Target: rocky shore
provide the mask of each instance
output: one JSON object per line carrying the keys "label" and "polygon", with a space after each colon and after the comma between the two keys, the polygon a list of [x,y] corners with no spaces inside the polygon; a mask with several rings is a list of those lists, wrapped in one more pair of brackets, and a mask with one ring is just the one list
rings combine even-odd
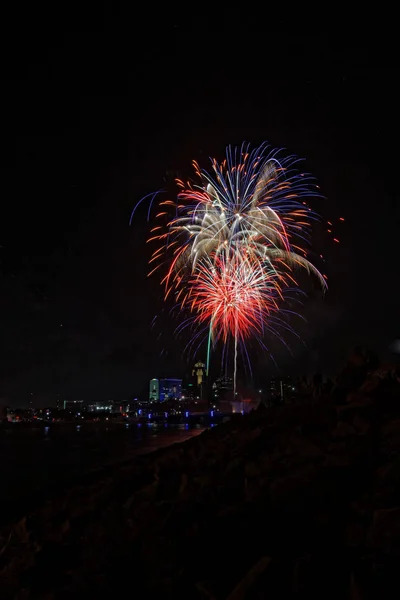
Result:
{"label": "rocky shore", "polygon": [[398,566],[400,558],[400,386],[396,377],[374,375],[352,392],[305,398],[297,404],[262,409],[214,428],[186,442],[135,459],[134,463],[116,468],[97,479],[64,491],[24,518],[0,530],[0,578],[2,599],[128,597],[141,599],[170,598],[230,600],[276,598],[339,599],[399,598]]}

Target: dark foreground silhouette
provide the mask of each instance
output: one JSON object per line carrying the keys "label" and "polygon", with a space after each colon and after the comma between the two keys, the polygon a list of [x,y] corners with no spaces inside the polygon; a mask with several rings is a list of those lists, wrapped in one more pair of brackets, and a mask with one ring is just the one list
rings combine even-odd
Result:
{"label": "dark foreground silhouette", "polygon": [[121,466],[88,483],[68,489],[16,523],[1,529],[0,558],[1,598],[69,598],[111,597],[115,598],[260,599],[275,598],[340,599],[399,598],[400,523],[400,382],[395,368],[360,374],[358,364],[348,369],[329,394],[305,396],[295,405],[265,408],[212,429],[184,443],[135,459],[132,465]]}

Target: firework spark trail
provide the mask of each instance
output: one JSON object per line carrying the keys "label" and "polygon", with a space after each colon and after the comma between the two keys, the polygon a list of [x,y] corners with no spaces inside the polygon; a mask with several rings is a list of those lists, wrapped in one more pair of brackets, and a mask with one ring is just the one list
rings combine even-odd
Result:
{"label": "firework spark trail", "polygon": [[229,260],[220,259],[215,263],[210,259],[203,259],[198,263],[195,273],[188,283],[187,302],[198,323],[210,323],[214,343],[221,339],[225,344],[229,337],[238,337],[242,342],[255,334],[262,334],[262,327],[267,316],[278,309],[276,298],[279,294],[279,288],[280,278],[274,270],[266,271],[256,260],[249,258],[240,259],[236,255]]}
{"label": "firework spark trail", "polygon": [[225,161],[219,162],[211,158],[211,171],[205,171],[194,161],[193,166],[200,181],[197,185],[176,180],[180,189],[176,201],[168,200],[159,203],[158,221],[148,241],[157,240],[160,244],[153,254],[150,262],[155,264],[152,273],[167,263],[167,271],[161,282],[165,288],[165,299],[172,293],[180,307],[187,307],[192,313],[194,322],[200,325],[208,324],[207,374],[209,370],[211,348],[221,339],[227,348],[230,338],[234,338],[234,386],[236,394],[237,345],[255,336],[265,348],[262,339],[265,329],[277,333],[273,327],[279,320],[279,306],[287,289],[297,285],[293,273],[298,268],[317,277],[323,289],[327,287],[324,277],[306,257],[312,221],[318,218],[306,202],[311,197],[321,197],[311,175],[297,171],[299,160],[293,156],[284,156],[281,151],[272,149],[266,144],[252,150],[249,144],[242,144],[241,148],[227,148]]}
{"label": "firework spark trail", "polygon": [[244,346],[246,341],[253,337],[262,337],[264,329],[272,318],[273,313],[278,312],[278,305],[280,277],[272,270],[268,271],[261,266],[259,262],[250,257],[241,259],[235,254],[232,258],[226,260],[221,258],[215,263],[209,258],[203,259],[198,263],[194,279],[189,281],[188,302],[195,321],[199,324],[205,323],[210,324],[208,349],[220,339],[226,344],[231,337],[234,341],[234,397],[236,397],[238,344],[240,341]]}
{"label": "firework spark trail", "polygon": [[213,320],[211,319],[209,330],[207,346],[207,350],[206,369],[206,374],[208,377],[209,373],[209,368],[211,352],[212,340],[212,336]]}
{"label": "firework spark trail", "polygon": [[[226,159],[220,164],[213,160],[211,173],[201,169],[194,162],[196,171],[201,177],[201,184],[196,186],[177,181],[181,189],[176,203],[169,200],[159,204],[172,206],[175,214],[166,222],[166,232],[155,233],[152,239],[160,241],[163,245],[154,252],[152,260],[159,261],[165,251],[172,251],[170,267],[163,281],[167,296],[173,288],[180,290],[182,280],[186,279],[188,271],[195,272],[197,263],[203,257],[212,255],[216,261],[222,254],[226,256],[245,252],[254,256],[260,263],[280,269],[282,260],[289,270],[300,267],[317,276],[322,286],[326,286],[324,278],[306,257],[306,251],[299,244],[308,242],[308,231],[311,221],[317,218],[303,200],[307,197],[320,195],[311,177],[294,171],[295,157],[283,157],[279,160],[279,152],[275,150],[268,151],[268,146],[264,145],[250,152],[248,145],[242,145],[239,158],[241,162],[235,163],[239,152],[228,148]],[[163,209],[157,216],[162,217],[166,216]]]}
{"label": "firework spark trail", "polygon": [[238,343],[237,327],[235,328],[234,341],[234,377],[233,396],[233,400],[236,401],[236,397],[237,393],[236,391],[237,377],[237,341]]}

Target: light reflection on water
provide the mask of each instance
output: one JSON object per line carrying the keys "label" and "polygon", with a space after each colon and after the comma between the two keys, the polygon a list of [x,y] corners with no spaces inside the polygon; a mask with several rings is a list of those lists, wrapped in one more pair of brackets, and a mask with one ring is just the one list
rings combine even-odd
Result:
{"label": "light reflection on water", "polygon": [[[111,456],[123,453],[135,452],[139,447],[148,447],[152,449],[157,448],[159,442],[163,447],[168,439],[171,444],[195,434],[195,431],[204,430],[203,426],[199,424],[192,426],[188,423],[181,423],[173,424],[162,422],[141,423],[129,422],[115,423],[114,426],[88,423],[71,423],[43,425],[41,429],[43,447],[51,447],[53,452],[67,455],[71,451],[81,450],[84,456],[90,454],[90,461],[98,457],[107,455]],[[34,447],[31,452],[37,452]],[[45,460],[50,460],[47,456]]]}
{"label": "light reflection on water", "polygon": [[[205,427],[198,424],[192,427],[189,423],[174,424],[161,422],[157,424],[152,424],[129,422],[109,423],[85,422],[79,423],[35,423],[30,427],[9,426],[0,432],[0,449],[7,457],[7,461],[3,461],[1,472],[0,500],[19,496],[24,497],[32,491],[53,484],[57,481],[70,481],[76,476],[109,463],[117,464],[122,460],[135,460],[136,456],[182,441],[200,433]],[[30,460],[26,461],[28,455]]]}
{"label": "light reflection on water", "polygon": [[[126,435],[132,436],[136,439],[142,439],[142,435],[146,433],[146,429],[151,435],[151,439],[163,434],[163,432],[173,434],[174,430],[178,435],[178,432],[187,432],[194,430],[204,429],[204,426],[200,424],[180,423],[172,424],[164,422],[130,423],[126,421],[121,429],[119,424],[115,429],[107,424],[107,427],[97,427],[93,430],[89,424],[75,424],[71,423],[73,430],[78,433],[80,437],[85,433],[83,440],[91,431],[96,431],[97,435],[106,434],[110,435],[110,432],[126,432]],[[59,438],[59,434],[63,431],[68,434],[69,428],[67,423],[65,429],[56,425],[44,425],[42,431],[45,442]],[[138,438],[135,434],[144,429]],[[214,427],[216,424],[210,424],[210,427]],[[124,435],[124,439],[129,439]]]}

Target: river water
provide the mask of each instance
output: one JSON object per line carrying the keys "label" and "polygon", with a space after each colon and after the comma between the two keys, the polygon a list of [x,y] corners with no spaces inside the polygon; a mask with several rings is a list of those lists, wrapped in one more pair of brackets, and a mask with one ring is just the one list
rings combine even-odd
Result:
{"label": "river water", "polygon": [[139,454],[147,453],[162,447],[184,441],[202,432],[205,428],[200,426],[156,424],[149,423],[142,425],[118,422],[87,422],[82,424],[70,423],[55,423],[48,426],[41,424],[10,424],[0,429],[0,453],[1,465],[0,504],[22,499],[47,488],[72,481],[78,477],[107,465],[132,460]]}

